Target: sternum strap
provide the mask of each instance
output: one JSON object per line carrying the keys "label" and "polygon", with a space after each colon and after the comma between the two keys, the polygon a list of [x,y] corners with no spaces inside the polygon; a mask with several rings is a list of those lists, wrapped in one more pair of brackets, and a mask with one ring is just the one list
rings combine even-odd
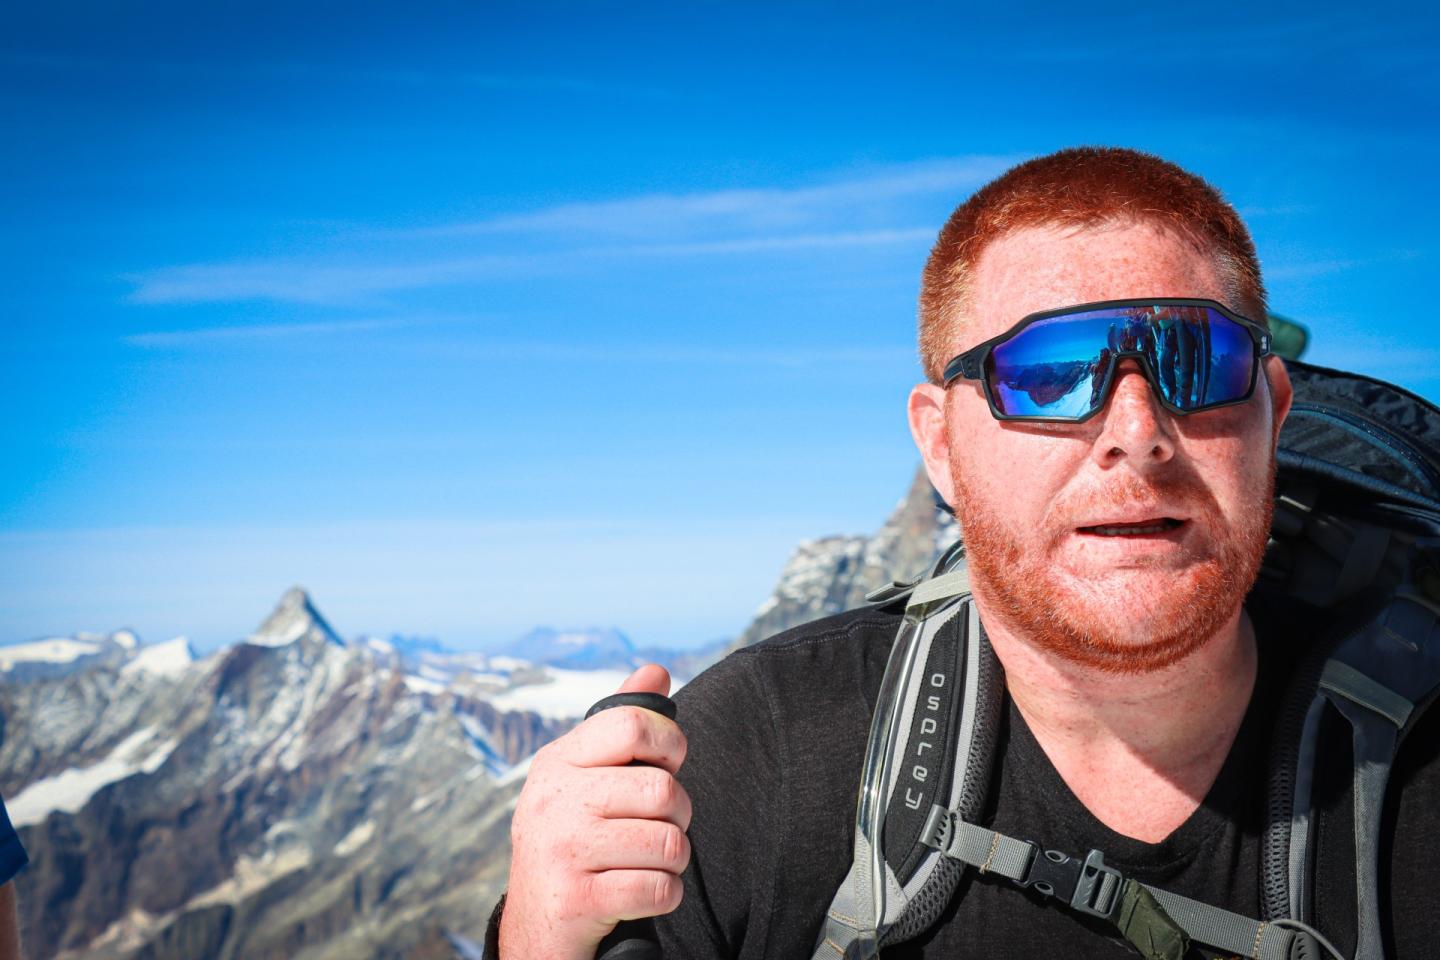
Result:
{"label": "sternum strap", "polygon": [[1142,955],[1153,960],[1181,960],[1191,939],[1253,960],[1288,960],[1296,932],[1140,883],[1105,863],[1101,851],[1093,850],[1080,859],[961,820],[954,812],[937,805],[931,811],[921,841],[954,859],[1037,892],[1068,908],[1109,921]]}

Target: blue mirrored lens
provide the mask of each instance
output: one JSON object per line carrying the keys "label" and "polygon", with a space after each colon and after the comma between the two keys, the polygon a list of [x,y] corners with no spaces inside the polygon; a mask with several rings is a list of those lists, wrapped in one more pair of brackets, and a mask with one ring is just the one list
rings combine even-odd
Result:
{"label": "blue mirrored lens", "polygon": [[986,375],[997,407],[1005,415],[1079,419],[1101,406],[1110,366],[1123,356],[1143,358],[1153,386],[1162,399],[1180,410],[1190,411],[1240,400],[1251,391],[1256,364],[1256,347],[1249,330],[1206,306],[1154,306],[1091,311],[1036,321],[991,350]]}
{"label": "blue mirrored lens", "polygon": [[1013,416],[1080,417],[1098,405],[1106,371],[1100,349],[1105,343],[1113,314],[1084,314],[1033,322],[1011,339],[996,346],[990,354],[988,376],[996,404],[1002,413]]}

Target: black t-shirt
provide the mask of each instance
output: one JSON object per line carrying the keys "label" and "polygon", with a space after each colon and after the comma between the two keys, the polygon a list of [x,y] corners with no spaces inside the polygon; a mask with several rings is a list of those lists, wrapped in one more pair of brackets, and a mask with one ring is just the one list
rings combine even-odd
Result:
{"label": "black t-shirt", "polygon": [[10,820],[2,799],[0,799],[0,886],[11,881],[28,863],[28,856]]}
{"label": "black t-shirt", "polygon": [[[680,776],[695,804],[683,905],[656,923],[666,957],[678,960],[809,958],[831,897],[850,867],[855,806],[868,724],[899,616],[871,608],[818,621],[738,652],[693,681],[676,696],[690,749]],[[1070,791],[1012,705],[1005,710],[986,824],[1001,832],[1075,855],[1101,849],[1107,863],[1144,882],[1256,918],[1261,916],[1260,852],[1266,799],[1266,777],[1275,710],[1297,647],[1317,626],[1252,608],[1260,638],[1261,666],[1255,694],[1231,753],[1204,802],[1188,820],[1158,844],[1121,836],[1100,823]],[[884,959],[1068,956],[1072,958],[1134,958],[1135,952],[1104,925],[997,878],[967,871],[941,920],[920,938],[883,951]],[[1438,708],[1408,738],[1392,776],[1386,822],[1395,826],[1381,873],[1392,923],[1387,945],[1392,960],[1440,954],[1440,912],[1433,908],[1431,885],[1440,872],[1440,719]],[[1339,726],[1329,731],[1316,795],[1327,798],[1316,823],[1321,864],[1314,912],[1321,930],[1348,955],[1355,943],[1352,813],[1345,785],[1349,783],[1348,731]]]}

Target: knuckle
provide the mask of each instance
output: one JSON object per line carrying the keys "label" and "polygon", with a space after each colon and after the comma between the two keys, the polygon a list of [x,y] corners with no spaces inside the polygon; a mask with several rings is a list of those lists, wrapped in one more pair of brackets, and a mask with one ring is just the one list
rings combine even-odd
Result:
{"label": "knuckle", "polygon": [[688,864],[690,853],[690,845],[686,833],[674,824],[668,824],[663,849],[664,862],[667,868],[677,872],[682,872]]}
{"label": "knuckle", "polygon": [[650,905],[658,915],[670,912],[680,905],[682,891],[681,881],[675,876],[668,874],[661,874],[652,881],[649,896]]}
{"label": "knuckle", "polygon": [[649,723],[639,708],[627,708],[616,712],[623,718],[622,733],[626,742],[631,744],[643,742],[647,739],[649,732]]}
{"label": "knuckle", "polygon": [[658,768],[647,778],[646,789],[646,800],[653,811],[662,813],[671,809],[676,802],[679,785],[675,778],[667,772]]}
{"label": "knuckle", "polygon": [[686,840],[685,834],[673,824],[666,823],[662,825],[659,841],[661,862],[667,866],[673,866],[679,863],[683,857]]}
{"label": "knuckle", "polygon": [[678,815],[676,821],[682,830],[688,830],[693,817],[693,803],[683,785],[676,781]]}

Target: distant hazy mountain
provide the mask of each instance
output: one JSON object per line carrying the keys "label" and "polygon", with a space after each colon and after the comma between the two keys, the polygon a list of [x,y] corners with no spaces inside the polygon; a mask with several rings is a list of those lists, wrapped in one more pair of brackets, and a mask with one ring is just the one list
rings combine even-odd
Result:
{"label": "distant hazy mountain", "polygon": [[614,628],[592,628],[580,630],[559,630],[548,627],[539,627],[500,650],[500,654],[528,660],[534,663],[579,670],[604,668],[631,669],[638,665],[635,647],[626,635]]}
{"label": "distant hazy mountain", "polygon": [[131,630],[118,630],[106,635],[78,634],[72,637],[53,637],[20,644],[0,647],[0,680],[19,681],[61,676],[104,663],[120,663],[133,653],[138,645],[138,639]]}

